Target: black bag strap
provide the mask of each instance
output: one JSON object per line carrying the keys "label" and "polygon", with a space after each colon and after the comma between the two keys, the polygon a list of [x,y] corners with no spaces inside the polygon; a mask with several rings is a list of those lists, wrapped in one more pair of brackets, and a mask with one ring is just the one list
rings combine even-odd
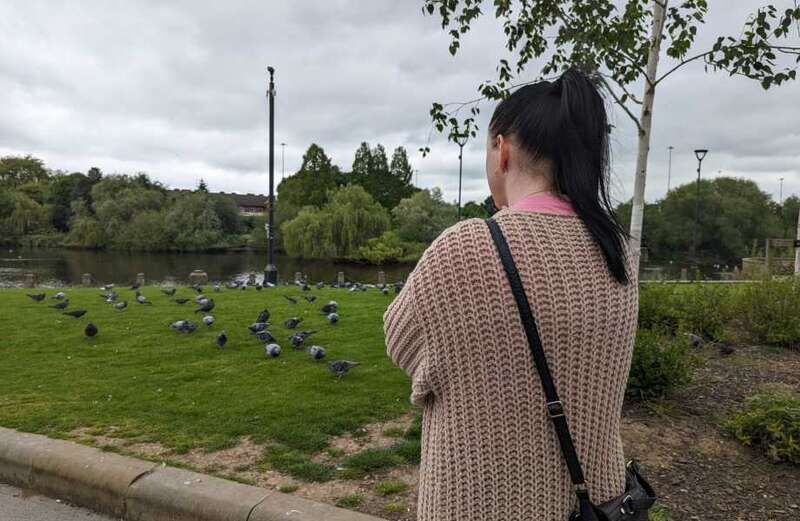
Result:
{"label": "black bag strap", "polygon": [[546,399],[546,407],[555,427],[562,451],[573,483],[576,487],[576,493],[583,508],[589,505],[589,496],[581,466],[570,434],[562,403],[559,398],[546,360],[544,351],[535,321],[517,269],[512,257],[508,244],[497,222],[490,217],[486,222],[498,251],[515,299],[533,358],[540,377]]}

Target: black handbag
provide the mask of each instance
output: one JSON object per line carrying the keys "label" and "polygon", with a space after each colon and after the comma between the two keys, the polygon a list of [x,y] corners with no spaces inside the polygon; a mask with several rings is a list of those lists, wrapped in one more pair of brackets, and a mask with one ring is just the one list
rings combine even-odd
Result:
{"label": "black handbag", "polygon": [[498,251],[515,299],[533,358],[540,377],[546,399],[546,406],[548,413],[554,424],[561,448],[574,486],[578,501],[578,508],[570,514],[568,521],[647,521],[649,511],[656,499],[655,493],[647,481],[642,477],[638,464],[632,459],[626,465],[625,492],[621,495],[596,506],[591,502],[579,460],[572,441],[562,403],[558,396],[547,363],[536,324],[518,272],[506,240],[497,222],[490,217],[486,221]]}

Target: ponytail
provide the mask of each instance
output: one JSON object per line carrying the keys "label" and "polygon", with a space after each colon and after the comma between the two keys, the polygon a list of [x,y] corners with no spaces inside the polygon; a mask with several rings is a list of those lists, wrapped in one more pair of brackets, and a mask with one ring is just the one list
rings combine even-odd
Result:
{"label": "ponytail", "polygon": [[577,214],[589,231],[601,250],[611,273],[620,283],[626,284],[631,281],[627,269],[625,241],[629,236],[616,219],[609,195],[609,162],[608,121],[602,96],[588,78],[577,69],[569,68],[554,82],[543,81],[520,88],[501,102],[496,108],[488,129],[492,136],[514,134],[520,144],[532,159],[549,158],[554,166],[554,183],[557,191],[569,198]]}

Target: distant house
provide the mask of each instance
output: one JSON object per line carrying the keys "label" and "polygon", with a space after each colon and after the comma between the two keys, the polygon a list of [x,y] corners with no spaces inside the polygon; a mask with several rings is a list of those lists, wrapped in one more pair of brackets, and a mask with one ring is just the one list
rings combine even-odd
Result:
{"label": "distant house", "polygon": [[243,194],[219,192],[218,195],[221,195],[229,197],[233,199],[239,209],[241,215],[250,216],[265,214],[268,200],[268,196],[250,193]]}
{"label": "distant house", "polygon": [[[250,193],[246,194],[219,192],[212,192],[211,195],[218,195],[227,197],[233,200],[237,206],[241,215],[246,216],[251,216],[264,215],[266,212],[266,207],[268,200],[268,196]],[[172,192],[181,193],[191,192],[194,190],[180,189],[173,189]]]}

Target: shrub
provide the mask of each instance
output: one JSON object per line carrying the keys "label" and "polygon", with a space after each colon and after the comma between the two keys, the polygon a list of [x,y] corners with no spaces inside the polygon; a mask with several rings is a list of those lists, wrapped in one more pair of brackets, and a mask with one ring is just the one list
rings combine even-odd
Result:
{"label": "shrub", "polygon": [[766,280],[756,284],[749,284],[739,292],[736,305],[736,309],[739,323],[753,338],[755,342],[792,347],[800,347],[800,284],[796,284],[791,278]]}
{"label": "shrub", "polygon": [[657,330],[667,334],[674,334],[678,327],[678,318],[676,310],[673,306],[673,294],[676,286],[670,284],[647,283],[640,288],[639,295],[638,327],[644,329]]}
{"label": "shrub", "polygon": [[672,297],[672,308],[676,310],[675,314],[678,320],[678,330],[696,334],[706,339],[721,341],[726,339],[726,328],[729,324],[733,315],[734,289],[730,286],[697,283],[694,284],[676,287]]}
{"label": "shrub", "polygon": [[343,508],[352,508],[357,507],[362,504],[364,500],[364,495],[357,493],[352,493],[354,494],[349,494],[342,497],[337,500],[336,505]]}
{"label": "shrub", "polygon": [[697,362],[697,358],[689,349],[689,344],[683,336],[666,340],[657,332],[641,328],[637,332],[626,392],[631,395],[644,399],[661,397],[666,396],[689,383],[691,379],[691,372]]}
{"label": "shrub", "polygon": [[787,390],[770,390],[747,397],[745,407],[729,419],[725,424],[727,430],[745,445],[757,447],[765,453],[769,459],[775,462],[785,461],[800,465],[800,394]]}
{"label": "shrub", "polygon": [[386,481],[381,481],[375,485],[375,491],[379,494],[385,496],[396,494],[408,490],[408,485],[402,481],[396,480],[388,480]]}

